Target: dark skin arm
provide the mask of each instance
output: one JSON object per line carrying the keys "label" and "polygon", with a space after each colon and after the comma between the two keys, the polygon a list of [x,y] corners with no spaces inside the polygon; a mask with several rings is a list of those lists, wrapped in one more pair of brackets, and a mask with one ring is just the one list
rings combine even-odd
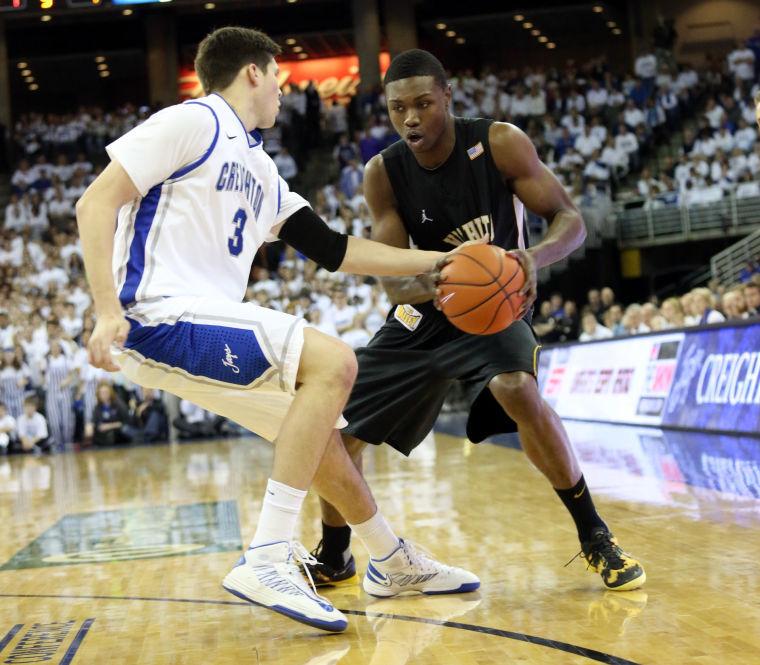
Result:
{"label": "dark skin arm", "polygon": [[[366,201],[372,218],[372,240],[396,247],[409,248],[409,237],[398,212],[395,197],[381,155],[376,155],[366,164],[364,176],[364,188]],[[392,304],[415,304],[431,300],[435,294],[435,278],[432,272],[412,277],[382,277],[381,282]]]}
{"label": "dark skin arm", "polygon": [[531,211],[549,220],[549,227],[546,235],[540,243],[526,250],[514,250],[510,252],[522,265],[527,278],[521,293],[526,296],[523,313],[531,307],[537,296],[537,270],[565,258],[582,244],[586,236],[585,224],[580,213],[557,178],[540,160],[531,141],[523,131],[511,124],[494,122],[489,129],[489,143],[494,163],[516,195]]}

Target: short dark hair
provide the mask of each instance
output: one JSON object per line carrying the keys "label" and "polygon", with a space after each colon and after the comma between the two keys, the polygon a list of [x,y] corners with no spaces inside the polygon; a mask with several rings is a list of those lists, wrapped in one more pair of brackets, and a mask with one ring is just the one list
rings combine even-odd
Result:
{"label": "short dark hair", "polygon": [[199,45],[194,66],[205,93],[226,89],[234,80],[241,68],[248,64],[254,63],[265,72],[271,59],[281,53],[281,48],[263,32],[243,27],[231,26],[215,30],[204,38]]}
{"label": "short dark hair", "polygon": [[434,55],[427,51],[419,49],[411,49],[401,53],[393,59],[384,77],[384,86],[394,81],[419,76],[432,76],[437,84],[444,89],[447,85],[447,77],[442,64]]}

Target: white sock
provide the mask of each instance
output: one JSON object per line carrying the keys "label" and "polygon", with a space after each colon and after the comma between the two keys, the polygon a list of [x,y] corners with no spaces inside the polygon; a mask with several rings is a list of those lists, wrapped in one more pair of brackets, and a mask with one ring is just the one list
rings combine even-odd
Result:
{"label": "white sock", "polygon": [[303,501],[307,494],[306,490],[299,490],[273,480],[269,479],[256,531],[249,547],[254,547],[269,543],[281,541],[292,542],[296,525]]}
{"label": "white sock", "polygon": [[373,560],[381,560],[386,558],[396,550],[399,546],[399,540],[390,527],[378,509],[373,517],[363,523],[354,525],[350,524],[353,533],[362,541]]}

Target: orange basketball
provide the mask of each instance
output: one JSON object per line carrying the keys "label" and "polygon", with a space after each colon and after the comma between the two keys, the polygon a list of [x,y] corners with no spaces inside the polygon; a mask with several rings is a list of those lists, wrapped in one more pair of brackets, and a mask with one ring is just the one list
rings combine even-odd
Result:
{"label": "orange basketball", "polygon": [[467,333],[481,335],[494,334],[507,328],[517,317],[525,298],[518,293],[524,284],[525,275],[518,261],[509,255],[501,248],[490,245],[473,245],[464,248],[452,255],[452,261],[441,270],[440,297],[441,309],[453,325]]}

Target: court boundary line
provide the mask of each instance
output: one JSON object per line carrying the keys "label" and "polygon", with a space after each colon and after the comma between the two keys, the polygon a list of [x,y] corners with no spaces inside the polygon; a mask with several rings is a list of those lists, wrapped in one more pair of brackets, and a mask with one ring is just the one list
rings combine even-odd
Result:
{"label": "court boundary line", "polygon": [[[434,625],[510,639],[561,651],[610,665],[640,665],[639,663],[599,651],[551,639],[513,631],[457,622],[445,621],[429,618],[371,611],[340,609],[345,614],[369,618],[378,617]],[[71,594],[18,594],[0,593],[0,598],[34,598],[92,600],[119,600],[157,602],[166,602],[251,607],[250,603],[241,601],[177,598],[165,598],[134,596],[79,595]],[[84,623],[79,633],[84,630],[83,638],[90,626],[85,629]]]}

